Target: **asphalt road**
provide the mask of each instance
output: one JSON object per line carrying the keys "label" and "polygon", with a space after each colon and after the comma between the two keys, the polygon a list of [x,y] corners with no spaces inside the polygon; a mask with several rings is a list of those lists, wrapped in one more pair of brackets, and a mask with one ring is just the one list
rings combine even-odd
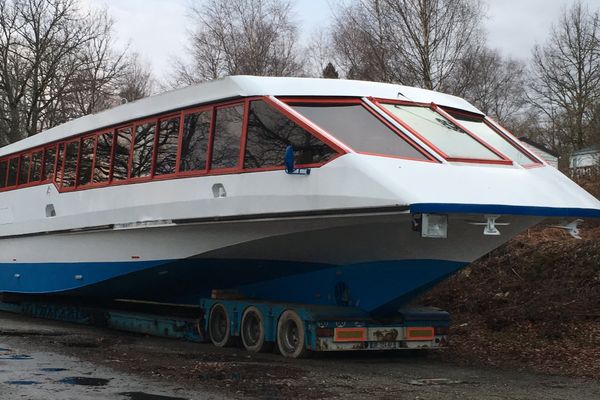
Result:
{"label": "asphalt road", "polygon": [[428,357],[394,353],[328,354],[305,360],[287,360],[275,354],[250,354],[238,348],[219,349],[207,344],[198,344],[150,337],[0,313],[0,399],[67,400],[71,399],[156,400],[255,398],[264,399],[366,399],[495,399],[600,399],[600,382],[566,377],[542,375],[520,371],[460,366]]}

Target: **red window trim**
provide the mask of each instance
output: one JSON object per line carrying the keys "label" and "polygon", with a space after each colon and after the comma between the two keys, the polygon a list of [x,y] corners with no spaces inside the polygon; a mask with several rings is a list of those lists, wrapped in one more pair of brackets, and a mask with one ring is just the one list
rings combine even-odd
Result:
{"label": "red window trim", "polygon": [[[211,155],[212,157],[212,142],[211,144],[212,133],[215,115],[214,110],[214,105],[207,105],[205,106],[197,107],[181,112],[181,118],[179,134],[178,149],[176,167],[176,175],[185,177],[194,176],[199,176],[207,174]],[[180,171],[181,165],[181,153],[182,149],[185,120],[186,115],[201,113],[204,112],[210,113],[209,129],[207,141],[207,147],[205,164],[203,169],[199,170]]]}
{"label": "red window trim", "polygon": [[0,166],[3,162],[5,165],[5,178],[2,187],[0,187],[0,191],[1,191],[6,188],[6,185],[8,177],[8,159],[4,159],[0,160]]}
{"label": "red window trim", "polygon": [[[97,143],[97,134],[92,134],[81,137],[79,153],[77,168],[77,175],[75,185],[77,187],[82,186],[86,186],[90,184],[93,177],[94,166],[95,162],[95,154]],[[81,149],[84,142],[89,139],[93,139],[94,141],[92,152],[92,160],[91,173],[90,182],[84,185],[80,185],[79,180],[79,169],[81,161],[81,155],[82,157]]]}
{"label": "red window trim", "polygon": [[[64,152],[62,164],[61,176],[60,183],[59,187],[61,192],[73,191],[77,189],[77,181],[79,165],[79,161],[81,149],[81,137],[75,138],[77,139],[68,140],[64,142]],[[74,181],[73,186],[64,187],[64,174],[66,165],[68,150],[68,145],[77,142],[78,146],[76,158],[77,162],[76,167],[74,173]]]}
{"label": "red window trim", "polygon": [[[301,165],[301,167],[318,168],[351,150],[315,126],[300,116],[279,100],[268,96],[254,96],[246,98],[213,103],[166,113],[111,126],[68,137],[1,157],[7,164],[6,184],[8,181],[10,159],[17,159],[17,184],[9,187],[0,188],[0,192],[18,189],[25,187],[53,183],[60,193],[92,189],[101,187],[140,183],[156,180],[165,180],[210,175],[224,175],[251,172],[285,170],[284,166],[244,169],[244,162],[250,101],[263,101],[295,122],[304,129],[325,143],[337,153],[323,163]],[[244,111],[238,165],[234,168],[210,169],[214,136],[216,110],[241,104],[244,106]],[[209,139],[204,170],[188,171],[180,171],[181,155],[185,116],[194,112],[211,112]],[[179,116],[178,149],[174,174],[155,175],[158,132],[160,121],[171,119]],[[152,170],[150,176],[131,178],[131,168],[135,143],[135,127],[151,121],[155,124]],[[116,181],[113,176],[117,136],[118,130],[129,129],[131,133],[131,147],[129,151],[128,169],[126,179]],[[93,183],[93,175],[95,170],[98,141],[98,137],[104,134],[112,134],[112,145],[110,157],[110,168],[108,181]],[[31,157],[33,153],[42,151],[42,174],[48,176],[44,179],[22,185],[18,185],[21,157],[27,154]],[[82,141],[93,137],[94,141],[91,178],[89,184],[79,185],[79,173]],[[63,186],[68,144],[78,142],[77,161],[74,185],[70,187]],[[56,151],[52,171],[45,171],[46,151],[52,148]],[[28,174],[31,174],[31,161]]]}
{"label": "red window trim", "polygon": [[[35,171],[34,172],[33,158],[34,154],[40,153],[40,162],[44,161],[43,160],[43,153],[42,149],[36,148],[30,154],[30,166],[28,180],[29,183],[33,183],[31,182],[38,183],[41,179],[41,169],[40,171],[40,175],[39,179],[35,180],[33,180],[33,176],[32,175]],[[42,168],[41,165],[40,168]]]}
{"label": "red window trim", "polygon": [[[408,131],[449,162],[458,162],[484,164],[513,165],[513,161],[499,151],[483,141],[459,123],[435,103],[420,103],[401,100],[392,100],[388,99],[372,98],[371,101]],[[454,157],[450,156],[443,151],[422,135],[415,130],[409,125],[382,106],[382,103],[405,105],[413,106],[426,107],[436,112],[453,123],[475,140],[496,155],[502,159],[499,160],[482,159],[476,158]]]}
{"label": "red window trim", "polygon": [[526,168],[539,165],[543,163],[535,153],[523,146],[519,140],[507,130],[504,128],[500,129],[498,124],[489,117],[483,115],[447,107],[442,107],[448,114],[456,114],[482,122],[489,127],[508,142],[512,146],[532,161],[530,164],[523,164],[522,166]]}
{"label": "red window trim", "polygon": [[263,97],[264,101],[285,115],[302,128],[316,137],[326,144],[339,154],[344,154],[350,152],[355,152],[351,148],[335,137],[296,111],[282,100],[273,96]]}
{"label": "red window trim", "polygon": [[513,134],[507,129],[502,126],[497,122],[490,117],[486,116],[484,122],[494,129],[506,138],[512,144],[522,151],[526,152],[529,157],[535,159],[536,163],[524,165],[524,167],[537,166],[543,165],[547,164],[544,159],[532,150],[523,145],[521,141]]}
{"label": "red window trim", "polygon": [[[151,175],[153,179],[160,177],[171,177],[177,174],[179,162],[179,154],[180,142],[182,134],[182,125],[183,121],[182,117],[182,113],[174,113],[162,116],[157,118],[154,147],[154,151],[152,163],[152,168]],[[176,158],[176,164],[174,167],[174,172],[167,174],[156,175],[156,162],[158,155],[158,147],[160,130],[160,126],[161,122],[172,119],[179,119],[178,132],[178,139],[177,137],[178,144]]]}
{"label": "red window trim", "polygon": [[[218,171],[221,172],[241,172],[243,169],[243,154],[241,151],[243,140],[245,140],[244,130],[246,129],[245,125],[246,119],[248,100],[244,99],[245,100],[223,105],[217,105],[213,107],[213,114],[211,120],[211,125],[209,145],[211,159],[207,159],[208,164],[207,165],[208,172]],[[240,154],[238,154],[238,158],[237,165],[233,167],[217,168],[212,168],[212,156],[214,149],[214,141],[216,129],[216,121],[217,111],[221,109],[231,108],[239,106],[241,104],[243,108],[242,123],[242,132],[240,132]]]}
{"label": "red window trim", "polygon": [[[138,120],[135,120],[132,124],[132,138],[131,143],[129,163],[128,172],[128,176],[127,181],[144,181],[151,180],[153,176],[154,160],[156,149],[155,145],[158,125],[158,117],[149,117]],[[133,169],[132,171],[135,151],[135,146],[136,132],[138,127],[147,124],[154,124],[153,153],[151,160],[151,166],[149,174],[144,176],[134,177],[132,175]]]}
{"label": "red window trim", "polygon": [[[403,159],[414,161],[429,162],[439,163],[440,162],[420,146],[411,138],[406,135],[400,130],[384,118],[374,110],[360,98],[324,98],[287,97],[279,99],[288,105],[288,106],[304,104],[341,104],[339,105],[348,104],[360,105],[375,117],[393,132],[406,142],[418,152],[423,155],[426,159],[385,154],[359,151],[351,149],[355,153],[368,155],[379,156],[390,158]],[[330,136],[335,137],[331,133],[327,132]]]}

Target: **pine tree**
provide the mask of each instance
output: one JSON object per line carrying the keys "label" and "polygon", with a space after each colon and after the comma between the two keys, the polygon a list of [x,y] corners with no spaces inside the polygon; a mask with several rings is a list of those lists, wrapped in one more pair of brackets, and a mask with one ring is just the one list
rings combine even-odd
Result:
{"label": "pine tree", "polygon": [[324,69],[323,68],[322,76],[323,78],[334,79],[339,79],[339,74],[332,63],[330,61]]}

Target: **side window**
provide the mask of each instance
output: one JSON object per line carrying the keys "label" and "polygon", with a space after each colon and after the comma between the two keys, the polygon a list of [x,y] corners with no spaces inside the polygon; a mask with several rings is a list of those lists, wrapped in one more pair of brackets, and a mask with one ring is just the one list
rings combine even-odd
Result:
{"label": "side window", "polygon": [[1,162],[0,160],[0,188],[4,188],[6,185],[8,163],[6,160],[2,160]]}
{"label": "side window", "polygon": [[113,180],[126,180],[128,177],[128,168],[131,145],[131,128],[122,128],[117,131],[117,135],[115,143],[114,156],[113,176]]}
{"label": "side window", "polygon": [[30,172],[29,181],[32,182],[36,182],[41,179],[42,167],[42,150],[33,153],[32,155]]}
{"label": "side window", "polygon": [[190,171],[205,170],[206,166],[208,143],[210,133],[211,111],[204,111],[202,112],[192,113],[184,116],[184,123],[179,172]]}
{"label": "side window", "polygon": [[285,151],[288,145],[294,145],[296,164],[311,164],[323,162],[335,155],[335,151],[303,129],[294,122],[262,101],[251,101],[248,120],[247,138],[244,162],[244,168],[257,168],[277,166],[284,166]]}
{"label": "side window", "polygon": [[155,172],[155,175],[166,175],[176,173],[176,163],[179,138],[179,133],[180,117],[174,117],[173,118],[162,120],[159,123]]}
{"label": "side window", "polygon": [[15,157],[15,158],[10,159],[9,163],[8,172],[7,186],[15,186],[17,183],[17,179],[19,162],[19,158]]}
{"label": "side window", "polygon": [[30,162],[30,154],[25,154],[20,157],[22,158],[21,159],[19,169],[19,173],[18,184],[21,185],[26,184],[28,183]]}
{"label": "side window", "polygon": [[64,143],[60,143],[58,146],[57,166],[56,168],[55,181],[59,184],[62,182],[63,170],[64,161],[65,145]]}
{"label": "side window", "polygon": [[150,175],[152,166],[154,141],[156,127],[156,123],[146,123],[141,125],[136,126],[135,132],[134,143],[133,158],[132,163],[131,178],[145,177]]}
{"label": "side window", "polygon": [[94,183],[107,182],[110,175],[110,167],[112,150],[113,134],[111,133],[105,133],[97,136],[97,141],[95,158],[93,180]]}
{"label": "side window", "polygon": [[81,146],[79,166],[78,173],[78,185],[85,185],[89,184],[91,180],[92,166],[95,144],[95,136],[83,139]]}
{"label": "side window", "polygon": [[75,182],[79,149],[79,141],[74,141],[67,144],[66,149],[65,159],[64,172],[62,183],[62,187],[75,187]]}
{"label": "side window", "polygon": [[211,160],[211,169],[235,168],[238,164],[239,158],[244,109],[243,104],[221,108],[217,108],[216,113],[214,136]]}
{"label": "side window", "polygon": [[42,180],[45,181],[52,178],[54,172],[54,168],[56,159],[56,146],[45,148],[44,163]]}

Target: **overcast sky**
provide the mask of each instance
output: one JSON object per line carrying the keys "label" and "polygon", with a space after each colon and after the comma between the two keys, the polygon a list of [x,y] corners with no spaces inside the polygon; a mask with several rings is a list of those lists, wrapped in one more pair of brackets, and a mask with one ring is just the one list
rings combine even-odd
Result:
{"label": "overcast sky", "polygon": [[[150,65],[159,79],[167,76],[172,57],[183,55],[186,39],[186,30],[189,24],[187,13],[188,5],[203,0],[83,0],[95,6],[106,6],[116,21],[116,30],[121,43],[129,43],[130,49],[138,52]],[[487,30],[488,42],[491,47],[498,49],[505,55],[526,60],[530,57],[532,47],[537,43],[543,43],[563,8],[571,4],[574,0],[487,0],[488,17],[484,24]],[[311,33],[319,26],[324,26],[328,24],[331,14],[330,4],[335,4],[336,0],[293,0],[297,19],[300,23],[302,28],[303,41],[308,42]],[[600,2],[596,0],[583,0],[592,8],[600,8]]]}

